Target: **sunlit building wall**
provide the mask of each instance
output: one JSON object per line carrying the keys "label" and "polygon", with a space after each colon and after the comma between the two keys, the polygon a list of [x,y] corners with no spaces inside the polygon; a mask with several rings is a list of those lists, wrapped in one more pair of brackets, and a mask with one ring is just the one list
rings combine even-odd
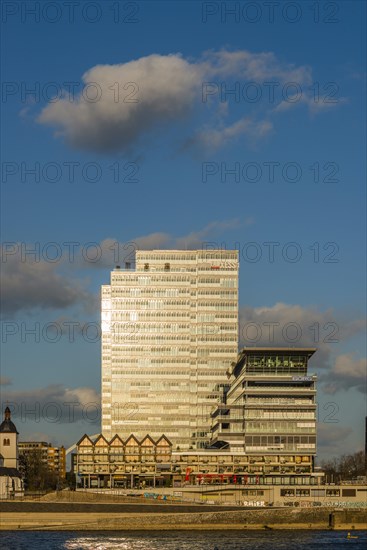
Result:
{"label": "sunlit building wall", "polygon": [[272,456],[283,455],[279,460],[280,472],[289,470],[295,462],[301,472],[303,462],[308,463],[310,457],[313,459],[316,454],[316,422],[317,418],[316,389],[316,374],[308,374],[308,363],[316,348],[276,348],[248,347],[240,352],[237,363],[229,372],[229,383],[216,410],[212,414],[213,419],[212,434],[212,444],[228,443],[232,451],[244,452],[255,457],[266,456],[267,465],[263,471],[272,467]]}
{"label": "sunlit building wall", "polygon": [[102,287],[102,432],[108,438],[117,433],[124,438],[133,433],[140,437],[150,434],[155,438],[163,433],[172,441],[174,449],[202,448],[208,441],[210,429],[210,414],[226,380],[225,373],[237,356],[238,346],[238,251],[212,250],[185,251],[181,250],[136,251],[136,264],[133,270],[129,264],[111,271],[111,284]]}

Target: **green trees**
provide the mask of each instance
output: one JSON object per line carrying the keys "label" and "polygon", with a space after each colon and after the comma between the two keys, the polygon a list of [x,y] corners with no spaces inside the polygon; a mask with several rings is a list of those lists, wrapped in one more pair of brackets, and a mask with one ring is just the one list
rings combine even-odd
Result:
{"label": "green trees", "polygon": [[49,468],[46,461],[42,458],[42,451],[38,449],[34,449],[26,453],[20,455],[19,460],[19,469],[23,477],[25,489],[29,491],[43,491],[58,488],[59,478],[57,473]]}

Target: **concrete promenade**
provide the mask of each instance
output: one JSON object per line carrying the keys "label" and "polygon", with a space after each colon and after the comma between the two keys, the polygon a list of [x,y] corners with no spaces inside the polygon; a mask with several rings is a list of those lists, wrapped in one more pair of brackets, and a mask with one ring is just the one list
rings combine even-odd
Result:
{"label": "concrete promenade", "polygon": [[316,530],[333,529],[349,531],[367,529],[366,510],[335,510],[328,508],[307,509],[289,508],[244,509],[242,508],[221,510],[218,506],[191,506],[135,504],[112,504],[62,503],[58,502],[40,503],[2,501],[0,505],[0,530],[76,530],[80,531],[97,530],[105,531],[112,530],[130,531],[153,530],[206,530],[299,529]]}

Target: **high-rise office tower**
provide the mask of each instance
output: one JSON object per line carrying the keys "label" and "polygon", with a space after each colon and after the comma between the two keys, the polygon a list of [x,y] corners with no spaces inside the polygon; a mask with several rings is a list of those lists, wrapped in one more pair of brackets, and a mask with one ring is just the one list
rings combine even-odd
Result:
{"label": "high-rise office tower", "polygon": [[111,284],[102,286],[102,432],[107,438],[117,433],[125,437],[132,433],[139,437],[149,434],[154,437],[164,434],[173,442],[173,449],[202,448],[209,439],[211,412],[226,380],[225,374],[232,362],[236,361],[238,350],[238,252],[222,250],[155,250],[136,252],[136,264],[133,270],[128,263],[124,269],[117,267],[111,274]]}

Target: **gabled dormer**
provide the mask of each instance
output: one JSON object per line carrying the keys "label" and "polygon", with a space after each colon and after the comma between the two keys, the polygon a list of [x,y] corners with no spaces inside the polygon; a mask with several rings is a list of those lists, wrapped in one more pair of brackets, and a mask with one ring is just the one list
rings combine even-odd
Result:
{"label": "gabled dormer", "polygon": [[110,441],[109,446],[110,444],[110,448],[124,448],[124,443],[120,436],[117,433]]}
{"label": "gabled dormer", "polygon": [[162,435],[158,440],[156,444],[156,456],[157,462],[165,462],[170,460],[172,452],[172,444],[170,440],[164,435]]}
{"label": "gabled dormer", "polygon": [[94,447],[95,455],[108,455],[109,451],[109,444],[106,438],[101,434],[100,434],[97,438],[94,443]]}
{"label": "gabled dormer", "polygon": [[129,462],[138,462],[140,458],[140,443],[136,437],[132,434],[128,437],[128,438],[125,443],[125,453],[126,461]]}
{"label": "gabled dormer", "polygon": [[143,439],[140,444],[141,454],[142,460],[144,457],[148,460],[154,460],[155,455],[156,445],[155,441],[147,434]]}
{"label": "gabled dormer", "polygon": [[91,439],[87,434],[84,434],[80,440],[78,441],[76,445],[77,449],[80,447],[84,448],[89,447],[93,448],[94,447],[94,443]]}

